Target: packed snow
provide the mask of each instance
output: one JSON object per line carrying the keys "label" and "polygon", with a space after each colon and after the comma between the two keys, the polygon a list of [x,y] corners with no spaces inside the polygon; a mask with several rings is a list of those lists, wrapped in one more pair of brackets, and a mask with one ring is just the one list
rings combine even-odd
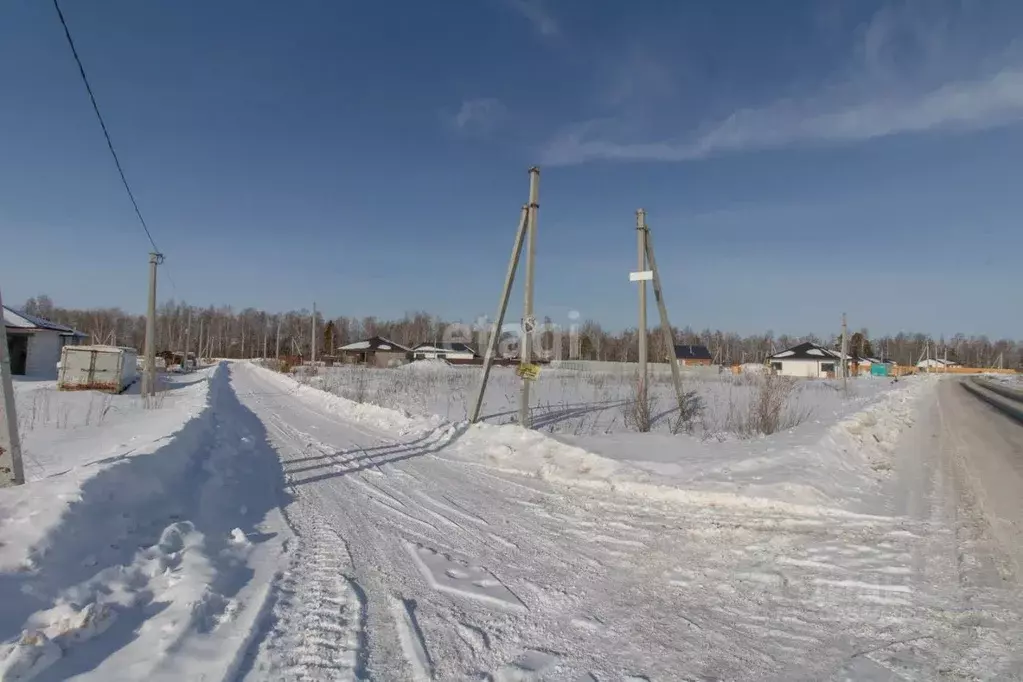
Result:
{"label": "packed snow", "polygon": [[828,381],[796,381],[771,399],[783,401],[767,434],[750,415],[765,403],[762,376],[686,377],[703,410],[694,424],[674,423],[672,385],[655,379],[652,433],[638,433],[630,411],[635,389],[630,379],[546,370],[534,386],[533,431],[513,425],[518,378],[499,367],[484,406],[485,423],[471,426],[464,421],[476,371],[427,360],[400,369],[328,368],[299,380],[240,361],[177,377],[157,402],[90,392],[64,393],[48,382],[21,382],[16,389],[30,483],[0,493],[0,681],[21,680],[569,680],[777,680],[1014,679],[1023,667],[1023,608],[1018,585],[971,503],[938,458],[935,438],[962,397],[944,378],[852,379],[848,393]]}

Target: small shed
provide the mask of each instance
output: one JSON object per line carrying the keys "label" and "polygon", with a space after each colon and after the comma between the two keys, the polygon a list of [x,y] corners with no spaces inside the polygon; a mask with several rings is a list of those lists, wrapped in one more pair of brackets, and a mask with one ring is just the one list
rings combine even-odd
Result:
{"label": "small shed", "polygon": [[414,346],[411,352],[413,360],[425,360],[436,359],[452,361],[470,361],[480,356],[472,347],[464,343],[455,343],[425,342]]}
{"label": "small shed", "polygon": [[713,358],[708,348],[702,345],[675,345],[675,355],[680,365],[685,366],[708,366],[713,364]]}
{"label": "small shed", "polygon": [[354,364],[369,365],[379,367],[395,367],[406,363],[410,349],[380,336],[375,336],[367,339],[348,344],[338,349],[336,354],[344,364]]}
{"label": "small shed", "polygon": [[841,356],[837,352],[823,347],[811,342],[806,342],[768,357],[768,363],[776,375],[807,378],[826,378],[835,376],[841,364]]}
{"label": "small shed", "polygon": [[70,327],[59,324],[3,306],[3,321],[6,333],[12,374],[30,376],[48,379],[56,378],[58,365],[63,347],[81,343],[88,336]]}

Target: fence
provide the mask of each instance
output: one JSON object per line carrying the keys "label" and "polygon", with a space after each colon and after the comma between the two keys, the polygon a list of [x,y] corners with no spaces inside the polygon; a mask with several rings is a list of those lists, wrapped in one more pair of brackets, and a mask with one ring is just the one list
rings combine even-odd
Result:
{"label": "fence", "polygon": [[[638,375],[639,367],[638,362],[591,361],[581,360],[552,360],[549,365],[551,369],[556,369],[594,373],[602,373],[620,375]],[[680,366],[679,370],[685,375],[694,376],[718,376],[723,370],[718,366]],[[647,366],[650,375],[671,375],[671,367],[669,363],[650,362]]]}
{"label": "fence", "polygon": [[1020,373],[1017,370],[1011,369],[979,368],[963,367],[934,367],[930,368],[922,368],[918,370],[920,373],[949,374],[999,374],[1012,375]]}

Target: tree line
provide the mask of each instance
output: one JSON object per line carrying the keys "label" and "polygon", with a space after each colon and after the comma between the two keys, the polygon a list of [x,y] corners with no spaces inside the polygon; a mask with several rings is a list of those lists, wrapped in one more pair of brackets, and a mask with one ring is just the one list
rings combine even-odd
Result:
{"label": "tree line", "polygon": [[[206,357],[244,358],[275,357],[279,346],[281,355],[309,357],[312,345],[312,311],[304,309],[275,314],[249,307],[238,311],[229,306],[198,307],[171,300],[157,307],[158,350],[182,351],[185,347]],[[851,334],[849,349],[852,355],[890,359],[904,365],[914,365],[921,357],[946,358],[966,366],[1020,368],[1023,364],[1023,342],[960,334],[947,338],[906,332],[872,338],[866,328]],[[373,336],[382,336],[404,346],[444,340],[450,322],[424,312],[414,312],[396,320],[346,317],[327,319],[316,313],[317,354],[332,354],[343,345]],[[143,348],[145,335],[145,316],[128,313],[118,308],[71,309],[58,306],[46,294],[28,299],[23,306],[23,312],[73,327],[89,336],[89,342]],[[674,328],[674,343],[706,346],[718,364],[763,363],[770,355],[806,341],[837,349],[840,335],[820,336],[765,333],[745,336],[730,332]],[[596,321],[588,320],[538,346],[549,349],[551,357],[567,358],[572,351],[582,359],[610,361],[635,361],[637,357],[637,330],[609,331]],[[650,360],[665,361],[669,353],[661,330],[655,326],[648,333]]]}

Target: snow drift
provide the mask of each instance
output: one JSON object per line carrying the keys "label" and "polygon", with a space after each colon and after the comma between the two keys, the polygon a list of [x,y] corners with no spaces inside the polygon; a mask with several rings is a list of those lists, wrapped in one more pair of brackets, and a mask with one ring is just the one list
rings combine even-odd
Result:
{"label": "snow drift", "polygon": [[[77,470],[28,484],[14,491],[0,491],[0,505],[21,510],[21,519],[0,526],[0,544],[5,548],[6,563],[0,567],[0,641],[15,642],[0,652],[0,680],[61,680],[81,674],[101,680],[173,679],[227,679],[239,662],[234,657],[257,625],[284,537],[289,534],[278,509],[284,498],[280,466],[258,419],[239,404],[228,383],[229,366],[221,365],[212,376],[202,410],[184,414],[183,425],[170,437],[155,439],[156,447],[94,464],[94,473],[83,480]],[[55,522],[39,524],[35,535],[18,531],[38,516],[50,517],[46,507],[58,499]],[[17,567],[10,564],[19,554],[24,558]]]}

